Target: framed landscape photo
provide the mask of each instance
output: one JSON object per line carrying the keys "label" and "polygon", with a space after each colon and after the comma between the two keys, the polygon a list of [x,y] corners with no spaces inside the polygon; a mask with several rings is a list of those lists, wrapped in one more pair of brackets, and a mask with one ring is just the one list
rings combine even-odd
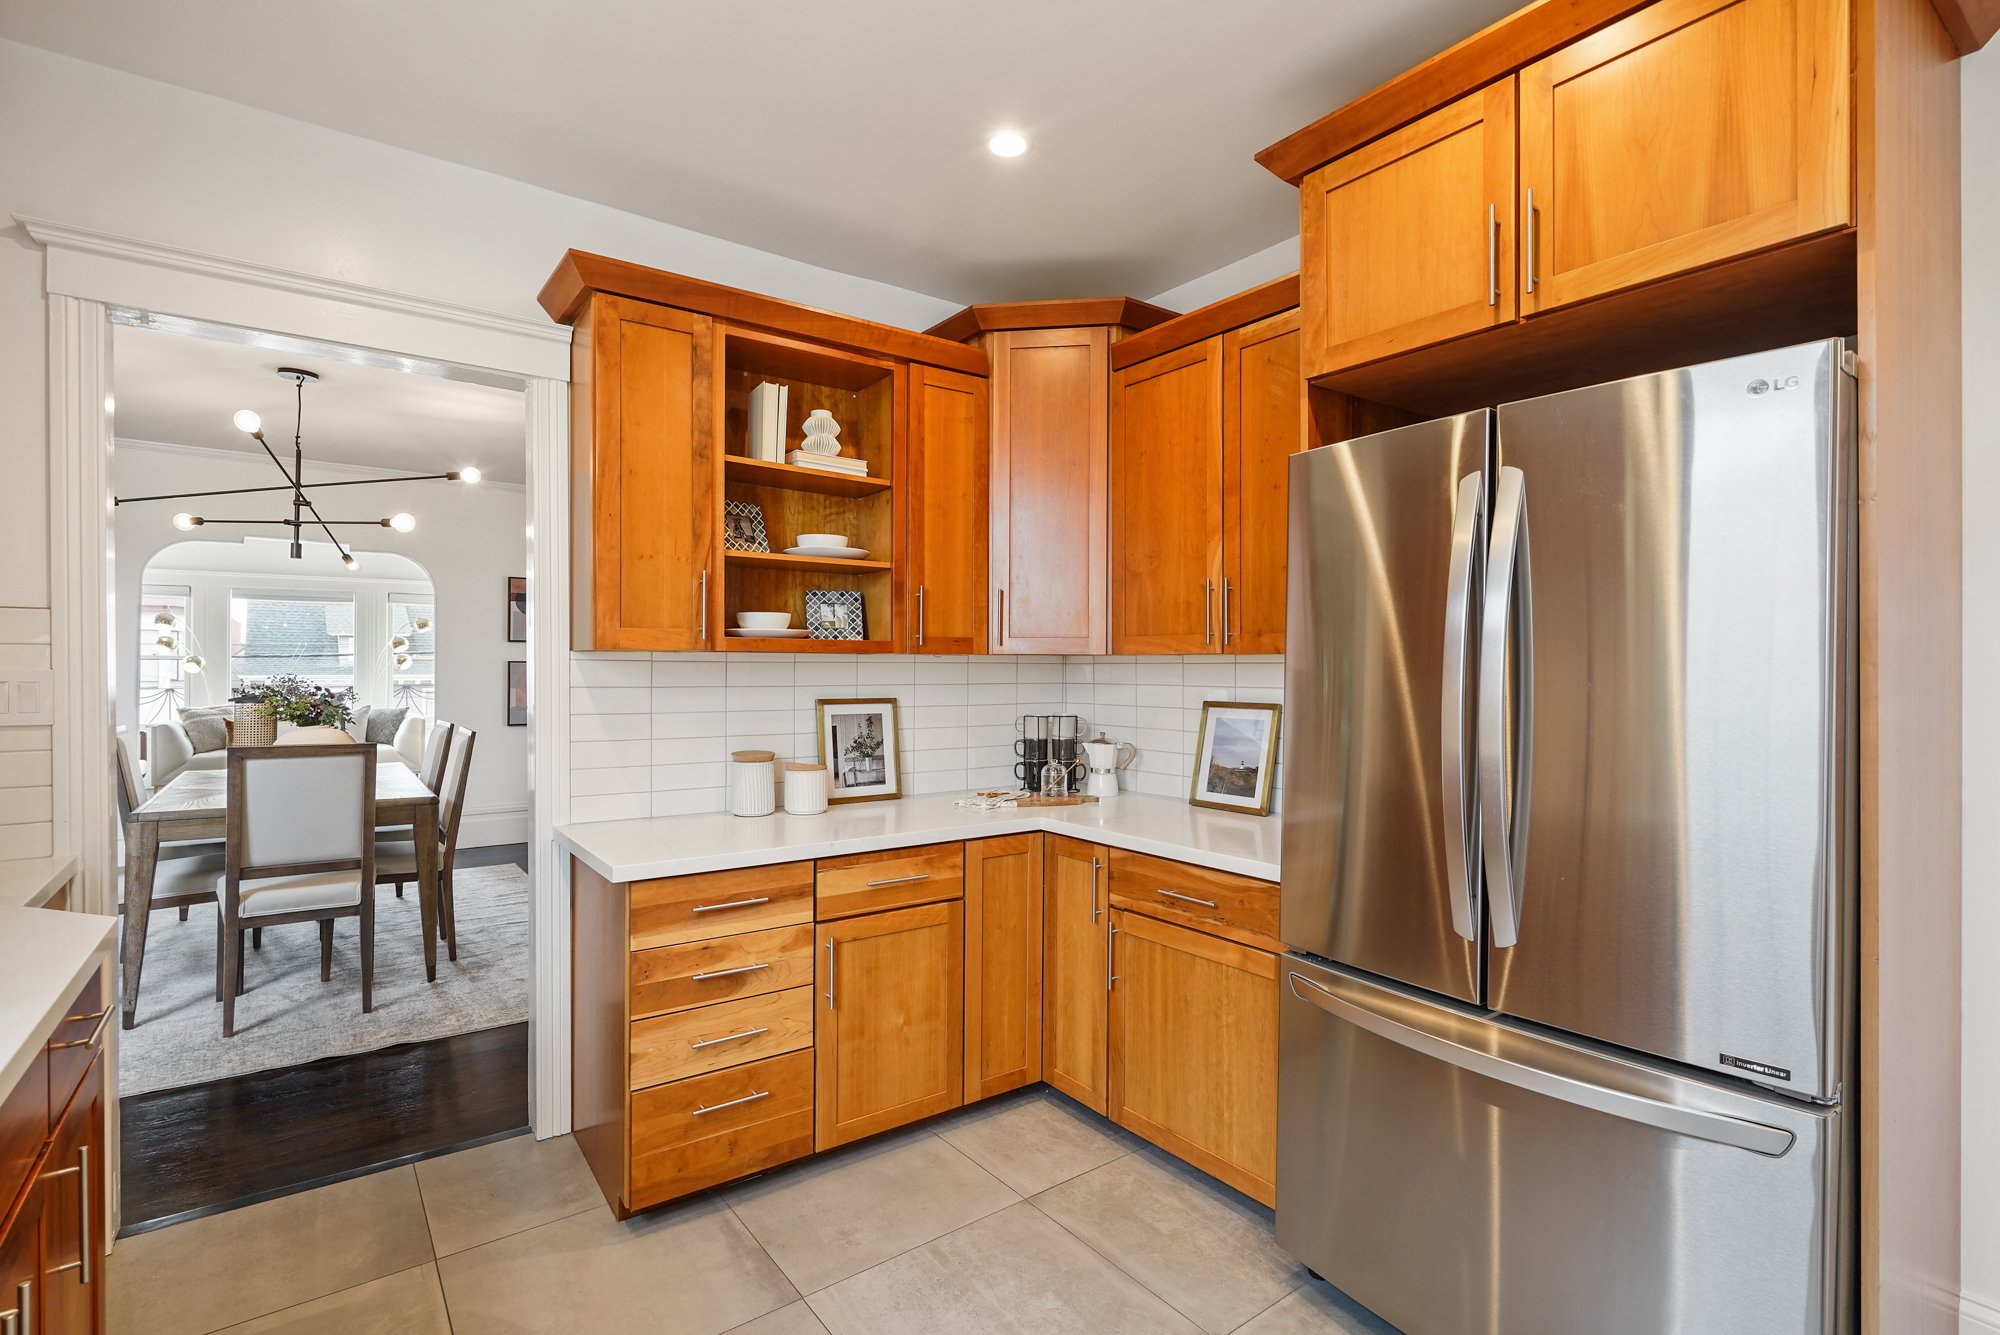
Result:
{"label": "framed landscape photo", "polygon": [[527,641],[527,582],[525,577],[509,577],[507,581],[507,640],[511,643],[522,643]]}
{"label": "framed landscape photo", "polygon": [[896,699],[838,699],[818,701],[818,760],[827,766],[831,781],[830,803],[838,803],[900,798],[899,733]]}
{"label": "framed landscape photo", "polygon": [[524,660],[510,660],[507,664],[507,726],[527,726],[529,699],[527,665]]}
{"label": "framed landscape photo", "polygon": [[1281,707],[1277,704],[1204,701],[1189,799],[1193,805],[1263,815],[1270,811]]}

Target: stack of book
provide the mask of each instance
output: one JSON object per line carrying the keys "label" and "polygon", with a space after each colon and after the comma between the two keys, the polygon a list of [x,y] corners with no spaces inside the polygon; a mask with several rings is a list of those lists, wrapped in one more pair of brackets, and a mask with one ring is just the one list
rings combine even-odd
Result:
{"label": "stack of book", "polygon": [[785,455],[785,462],[792,465],[865,478],[868,474],[867,460],[856,457],[817,454],[795,449]]}
{"label": "stack of book", "polygon": [[748,396],[749,425],[747,445],[748,458],[769,463],[779,463],[785,454],[785,426],[788,407],[788,386],[765,381],[754,388]]}

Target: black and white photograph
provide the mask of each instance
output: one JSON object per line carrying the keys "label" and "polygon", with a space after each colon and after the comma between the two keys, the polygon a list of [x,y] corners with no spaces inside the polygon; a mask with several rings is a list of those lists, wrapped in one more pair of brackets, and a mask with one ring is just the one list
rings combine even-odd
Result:
{"label": "black and white photograph", "polygon": [[807,626],[811,638],[818,640],[862,640],[866,638],[865,600],[860,592],[851,590],[813,590],[806,592]]}
{"label": "black and white photograph", "polygon": [[834,803],[900,798],[899,734],[896,700],[882,699],[818,700],[819,759],[829,770],[832,786],[829,800]]}
{"label": "black and white photograph", "polygon": [[1269,813],[1281,706],[1275,704],[1208,701],[1204,702],[1190,795],[1191,804],[1263,815]]}
{"label": "black and white photograph", "polygon": [[767,553],[771,550],[762,507],[752,501],[724,500],[724,530],[725,550]]}

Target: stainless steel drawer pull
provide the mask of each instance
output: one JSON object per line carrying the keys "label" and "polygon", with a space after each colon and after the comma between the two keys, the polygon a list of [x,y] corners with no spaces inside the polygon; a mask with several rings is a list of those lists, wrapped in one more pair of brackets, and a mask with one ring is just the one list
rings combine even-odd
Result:
{"label": "stainless steel drawer pull", "polygon": [[0,1335],[33,1335],[34,1308],[33,1280],[27,1280],[16,1284],[16,1305],[12,1310],[0,1314]]}
{"label": "stainless steel drawer pull", "polygon": [[717,1045],[755,1037],[769,1032],[769,1026],[750,1029],[737,1033],[701,1041],[692,1042],[690,1046],[692,1050],[699,1050]]}
{"label": "stainless steel drawer pull", "polygon": [[1092,924],[1098,922],[1101,917],[1101,909],[1099,901],[1099,875],[1101,868],[1101,860],[1094,855],[1091,864],[1092,879],[1091,883],[1092,893]]}
{"label": "stainless steel drawer pull", "polygon": [[1157,886],[1154,893],[1165,897],[1213,909],[1217,907],[1216,902],[1196,897]]}
{"label": "stainless steel drawer pull", "polygon": [[769,1097],[771,1091],[761,1091],[711,1106],[698,1106],[692,1115],[700,1116],[749,1103]]}
{"label": "stainless steel drawer pull", "polygon": [[78,1271],[81,1284],[88,1285],[92,1282],[92,1190],[90,1166],[90,1146],[78,1146],[78,1163],[70,1167],[42,1173],[42,1181],[75,1175],[79,1178],[79,1260],[49,1269],[46,1273],[52,1275]]}
{"label": "stainless steel drawer pull", "polygon": [[1115,972],[1115,942],[1116,928],[1115,921],[1108,925],[1106,936],[1107,948],[1106,968],[1107,978],[1107,991],[1113,990],[1118,976]]}
{"label": "stainless steel drawer pull", "polygon": [[755,906],[770,902],[769,896],[744,899],[716,904],[694,906],[691,911],[696,914]]}
{"label": "stainless steel drawer pull", "polygon": [[756,963],[720,970],[699,972],[691,976],[691,981],[704,981],[768,969],[771,966],[767,963]]}
{"label": "stainless steel drawer pull", "polygon": [[893,885],[925,881],[931,878],[929,873],[913,875],[866,882],[866,888],[875,888]]}
{"label": "stainless steel drawer pull", "polygon": [[112,1011],[107,1010],[93,1015],[66,1017],[66,1021],[80,1022],[95,1019],[97,1024],[89,1038],[48,1044],[49,1050],[63,1050],[99,1046]]}

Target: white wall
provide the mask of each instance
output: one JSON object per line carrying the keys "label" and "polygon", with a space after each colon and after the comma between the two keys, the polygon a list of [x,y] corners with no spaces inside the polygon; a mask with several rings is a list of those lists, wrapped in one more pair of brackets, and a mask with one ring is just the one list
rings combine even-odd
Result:
{"label": "white wall", "polygon": [[1176,311],[1187,312],[1292,272],[1299,267],[1299,238],[1295,235],[1251,255],[1148,298],[1154,304]]}
{"label": "white wall", "polygon": [[[506,642],[506,578],[526,573],[525,492],[520,486],[403,481],[345,491],[345,514],[411,512],[419,523],[410,535],[383,529],[348,530],[365,574],[370,552],[394,552],[425,568],[434,587],[437,621],[436,695],[438,716],[478,732],[461,844],[469,847],[527,839],[529,791],[526,729],[505,726],[505,661],[526,656],[526,644]],[[267,484],[274,470],[259,456],[121,441],[113,457],[113,482],[120,494],[135,495]],[[136,703],[136,605],[147,562],[154,554],[189,537],[170,524],[174,502],[121,507],[115,518],[118,694],[121,722]],[[311,474],[331,480],[376,475],[331,464],[313,464]],[[204,649],[219,674],[226,647],[204,639]],[[203,528],[200,536],[227,540],[245,531]],[[264,513],[275,513],[279,502],[266,497]],[[412,468],[432,465],[412,459]],[[247,507],[258,498],[238,498]]]}
{"label": "white wall", "polygon": [[[1990,398],[1994,367],[2000,364],[2000,45],[1966,59],[1962,69],[1962,237],[1965,394],[1963,476],[1964,535],[1963,742],[1966,757],[1989,757],[2000,752],[2000,618],[1992,572],[2000,568],[2000,533],[1987,500],[2000,491],[2000,442]],[[2000,1136],[2000,974],[1990,955],[2000,944],[2000,842],[1994,834],[2000,803],[2000,770],[1989,764],[1964,765],[1963,819],[1962,1238],[1963,1335],[2000,1335]]]}

